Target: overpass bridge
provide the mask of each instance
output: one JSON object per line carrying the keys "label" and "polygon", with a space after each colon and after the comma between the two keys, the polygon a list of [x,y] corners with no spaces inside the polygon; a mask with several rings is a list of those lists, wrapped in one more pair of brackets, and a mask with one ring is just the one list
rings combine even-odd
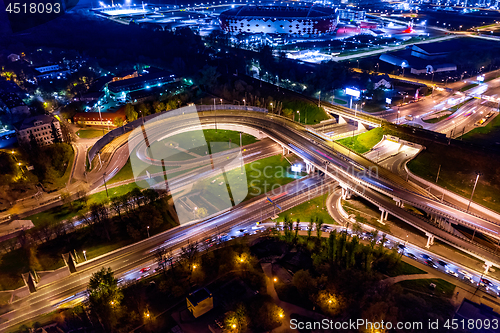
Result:
{"label": "overpass bridge", "polygon": [[[364,198],[378,206],[381,211],[381,223],[385,220],[389,213],[422,231],[428,236],[428,246],[432,245],[436,238],[484,261],[488,267],[493,263],[500,264],[500,257],[490,249],[482,247],[478,244],[452,234],[452,224],[461,224],[500,240],[500,221],[491,221],[440,201],[425,190],[407,181],[367,159],[332,141],[323,135],[283,117],[262,112],[242,111],[230,111],[226,105],[223,110],[211,111],[200,111],[187,115],[181,114],[163,119],[158,117],[142,126],[138,140],[145,133],[150,143],[159,138],[153,133],[168,124],[169,129],[180,131],[187,130],[198,123],[204,128],[236,129],[241,131],[258,132],[262,135],[267,136],[279,144],[285,152],[293,152],[305,161],[308,173],[318,169],[337,181],[343,189],[345,199],[354,194]],[[403,209],[405,203],[427,212],[434,222],[411,213]],[[363,121],[375,124],[371,116],[367,116]],[[134,142],[134,138],[129,138],[129,146]],[[352,112],[342,111],[347,115],[352,115]]]}
{"label": "overpass bridge", "polygon": [[332,115],[336,115],[339,117],[338,124],[346,124],[349,120],[357,122],[359,130],[371,128],[381,127],[381,126],[384,121],[383,119],[374,116],[368,115],[362,112],[358,112],[349,108],[343,106],[335,105],[323,105],[324,110],[328,113]]}

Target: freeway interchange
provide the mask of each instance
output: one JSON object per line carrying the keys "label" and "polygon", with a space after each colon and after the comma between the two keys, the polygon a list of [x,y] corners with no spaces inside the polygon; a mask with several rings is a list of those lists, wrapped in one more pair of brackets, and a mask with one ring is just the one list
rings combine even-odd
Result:
{"label": "freeway interchange", "polygon": [[[418,207],[430,213],[445,216],[457,223],[476,226],[481,231],[499,239],[500,226],[497,221],[491,221],[442,202],[421,188],[382,168],[378,168],[376,164],[338,144],[324,139],[298,124],[279,116],[256,112],[206,111],[158,120],[148,123],[129,134],[121,146],[116,146],[105,166],[88,174],[96,187],[102,183],[102,171],[114,170],[124,164],[131,151],[138,147],[144,148],[141,154],[146,154],[148,145],[144,146],[145,137],[150,144],[164,138],[167,132],[186,131],[195,128],[239,129],[244,132],[259,132],[262,137],[269,137],[287,151],[293,152],[305,161],[311,171],[316,168],[329,177],[310,176],[289,184],[276,202],[286,210],[339,185],[347,192],[358,195],[377,205],[381,210],[391,214],[424,232],[489,263],[498,264],[500,258],[488,250],[480,247],[470,241],[458,238],[428,222],[420,216],[414,215],[401,207],[402,202]],[[190,241],[198,241],[221,232],[233,235],[240,229],[250,228],[255,222],[274,216],[273,207],[266,202],[265,194],[222,211],[205,220],[195,220],[90,261],[78,264],[76,273],[47,285],[40,287],[38,291],[12,304],[12,311],[0,316],[0,331],[51,310],[54,306],[86,289],[89,277],[103,266],[111,267],[119,278],[136,277],[133,273],[138,268],[150,265],[154,258],[153,250],[165,244],[176,251]],[[203,178],[210,177],[215,165],[222,166],[211,162],[198,165],[206,168],[206,173],[202,173]],[[192,173],[190,177],[194,181],[201,175]],[[139,178],[142,171],[134,172]],[[168,189],[173,190],[172,183]]]}

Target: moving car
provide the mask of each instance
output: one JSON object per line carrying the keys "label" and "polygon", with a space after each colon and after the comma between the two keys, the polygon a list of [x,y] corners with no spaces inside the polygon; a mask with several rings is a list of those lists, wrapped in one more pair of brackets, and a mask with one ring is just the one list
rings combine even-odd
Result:
{"label": "moving car", "polygon": [[412,259],[417,260],[418,259],[415,255],[411,253],[407,253],[407,256]]}
{"label": "moving car", "polygon": [[442,267],[446,267],[447,265],[447,263],[440,260],[439,259],[438,264],[442,266]]}
{"label": "moving car", "polygon": [[426,264],[431,267],[433,268],[437,268],[437,265],[431,260],[426,260]]}
{"label": "moving car", "polygon": [[458,273],[454,271],[448,269],[447,268],[446,273],[457,278],[459,277]]}
{"label": "moving car", "polygon": [[141,269],[140,272],[141,273],[143,273],[148,271],[152,268],[148,267],[145,267]]}

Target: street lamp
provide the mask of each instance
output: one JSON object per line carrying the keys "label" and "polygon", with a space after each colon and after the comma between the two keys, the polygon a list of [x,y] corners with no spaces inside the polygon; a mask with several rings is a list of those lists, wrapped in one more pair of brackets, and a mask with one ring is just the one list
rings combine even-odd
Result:
{"label": "street lamp", "polygon": [[244,106],[246,106],[246,100],[244,99],[243,98]]}
{"label": "street lamp", "polygon": [[147,226],[147,230],[148,238],[150,237],[149,230],[149,228],[151,227]]}
{"label": "street lamp", "polygon": [[272,109],[272,113],[274,109],[273,104],[271,101],[270,105]]}
{"label": "street lamp", "polygon": [[300,122],[300,112],[298,109],[297,112],[299,114],[298,119],[299,124]]}
{"label": "street lamp", "polygon": [[143,113],[140,109],[139,112],[141,115],[142,121],[143,126],[144,124],[144,118]]}
{"label": "street lamp", "polygon": [[220,103],[222,106],[222,99],[220,99]]}
{"label": "street lamp", "polygon": [[396,111],[398,112],[398,117],[397,122],[398,126],[400,123],[400,110]]}
{"label": "street lamp", "polygon": [[194,218],[195,220],[196,218],[196,212],[198,208],[198,207],[195,206],[193,210]]}
{"label": "street lamp", "polygon": [[475,191],[479,176],[480,176],[480,174],[478,171],[475,181],[474,186],[472,192],[467,208],[467,212],[468,212],[472,201],[473,197]]}
{"label": "street lamp", "polygon": [[83,253],[85,261],[87,261],[86,252],[86,250],[83,250]]}

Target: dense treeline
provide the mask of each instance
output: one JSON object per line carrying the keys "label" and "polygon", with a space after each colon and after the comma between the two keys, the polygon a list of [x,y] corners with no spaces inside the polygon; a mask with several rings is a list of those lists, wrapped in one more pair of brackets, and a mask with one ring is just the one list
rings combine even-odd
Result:
{"label": "dense treeline", "polygon": [[[419,321],[426,322],[429,318],[433,320],[447,318],[453,313],[453,307],[447,299],[407,293],[398,285],[389,286],[379,283],[384,277],[384,273],[396,268],[400,263],[401,256],[396,247],[389,251],[384,247],[385,233],[377,243],[377,232],[369,234],[368,245],[361,244],[359,240],[360,228],[352,228],[356,236],[352,237],[343,231],[339,233],[334,229],[327,237],[320,237],[322,224],[320,220],[313,218],[308,228],[307,236],[299,236],[294,222],[287,217],[283,226],[283,234],[275,233],[276,237],[284,244],[285,258],[297,250],[306,258],[297,268],[291,284],[277,285],[278,295],[293,299],[300,304],[318,308],[325,314],[334,318],[362,318],[373,321]],[[409,309],[405,304],[419,304],[418,308]],[[316,236],[312,235],[312,229],[316,227]]]}

